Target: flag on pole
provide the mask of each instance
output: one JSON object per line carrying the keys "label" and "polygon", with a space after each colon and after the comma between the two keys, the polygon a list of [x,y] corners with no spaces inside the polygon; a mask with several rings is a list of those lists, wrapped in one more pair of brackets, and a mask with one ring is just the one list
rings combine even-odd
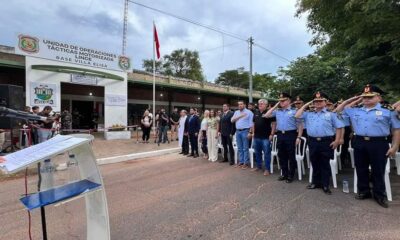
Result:
{"label": "flag on pole", "polygon": [[157,59],[160,59],[160,46],[158,37],[157,30],[155,24],[154,25],[154,37],[155,47],[157,55]]}

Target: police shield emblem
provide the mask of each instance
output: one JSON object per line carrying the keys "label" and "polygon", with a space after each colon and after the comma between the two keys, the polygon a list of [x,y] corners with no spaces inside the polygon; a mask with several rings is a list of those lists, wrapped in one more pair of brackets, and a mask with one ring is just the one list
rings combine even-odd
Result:
{"label": "police shield emblem", "polygon": [[37,38],[26,35],[19,35],[19,41],[18,45],[19,49],[27,53],[35,53],[39,52],[39,41]]}
{"label": "police shield emblem", "polygon": [[126,70],[130,69],[130,59],[127,57],[123,56],[119,56],[119,63],[118,61],[119,66],[122,70]]}

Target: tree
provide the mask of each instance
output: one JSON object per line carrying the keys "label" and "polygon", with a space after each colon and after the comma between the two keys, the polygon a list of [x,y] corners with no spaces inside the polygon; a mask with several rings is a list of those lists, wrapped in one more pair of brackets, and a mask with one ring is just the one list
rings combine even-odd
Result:
{"label": "tree", "polygon": [[219,74],[218,78],[215,81],[216,84],[220,84],[222,85],[243,88],[247,89],[249,85],[249,79],[248,72],[244,70],[243,66],[239,68],[234,70],[227,70]]}
{"label": "tree", "polygon": [[399,79],[400,73],[400,5],[398,1],[392,0],[338,0],[332,1],[298,0],[297,7],[297,16],[308,12],[308,28],[313,32],[314,36],[311,44],[334,52],[336,56],[342,58],[345,64],[348,68],[351,76],[354,80],[366,83],[375,83],[390,91],[399,95],[400,89],[400,83]]}
{"label": "tree", "polygon": [[[191,51],[187,49],[179,49],[174,51],[169,55],[165,55],[162,60],[156,62],[156,73],[172,76],[191,79],[192,80],[200,81],[204,81],[204,78],[202,68],[200,61],[198,51]],[[144,59],[142,65],[145,71],[152,72],[153,70],[153,60],[149,59]]]}
{"label": "tree", "polygon": [[320,91],[324,92],[334,101],[347,98],[355,94],[360,93],[360,89],[362,89],[362,82],[353,80],[350,76],[348,69],[343,58],[333,56],[327,53],[323,47],[315,53],[307,56],[299,58],[294,61],[285,68],[280,69],[279,73],[281,78],[289,82],[291,87],[293,96],[299,95],[308,100],[310,100],[313,93]]}

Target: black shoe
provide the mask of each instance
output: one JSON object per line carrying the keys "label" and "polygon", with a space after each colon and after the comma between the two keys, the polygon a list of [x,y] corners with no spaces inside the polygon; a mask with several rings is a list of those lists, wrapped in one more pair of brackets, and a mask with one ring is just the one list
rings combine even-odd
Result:
{"label": "black shoe", "polygon": [[221,163],[228,162],[228,160],[223,160],[221,161],[219,162]]}
{"label": "black shoe", "polygon": [[200,157],[198,156],[200,155],[196,154],[192,157],[195,158]]}
{"label": "black shoe", "polygon": [[374,197],[375,201],[382,207],[384,208],[388,208],[389,207],[388,203],[385,198],[381,197]]}
{"label": "black shoe", "polygon": [[186,155],[189,157],[193,157],[194,156],[193,152],[192,154]]}
{"label": "black shoe", "polygon": [[321,186],[316,184],[309,184],[307,187],[307,189],[312,189],[321,188]]}
{"label": "black shoe", "polygon": [[278,179],[278,181],[283,181],[289,179],[285,176],[280,176]]}
{"label": "black shoe", "polygon": [[179,154],[184,154],[184,152],[179,152]]}
{"label": "black shoe", "polygon": [[231,162],[229,163],[231,166],[235,164],[236,163]]}
{"label": "black shoe", "polygon": [[292,183],[293,182],[293,178],[287,178],[286,183]]}
{"label": "black shoe", "polygon": [[185,156],[189,154],[189,153],[184,152],[183,155],[185,155]]}
{"label": "black shoe", "polygon": [[159,145],[157,146],[160,146],[160,142],[156,143]]}
{"label": "black shoe", "polygon": [[358,193],[355,197],[356,199],[361,200],[367,199],[372,197],[371,193],[369,192],[367,193]]}
{"label": "black shoe", "polygon": [[330,187],[323,187],[323,192],[328,195],[331,195],[332,193],[330,189],[328,188]]}

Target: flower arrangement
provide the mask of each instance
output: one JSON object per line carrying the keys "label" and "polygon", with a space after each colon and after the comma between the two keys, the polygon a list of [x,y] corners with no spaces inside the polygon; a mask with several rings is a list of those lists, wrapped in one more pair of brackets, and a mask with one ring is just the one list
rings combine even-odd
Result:
{"label": "flower arrangement", "polygon": [[107,130],[110,131],[123,131],[126,127],[126,126],[119,124],[114,124]]}

